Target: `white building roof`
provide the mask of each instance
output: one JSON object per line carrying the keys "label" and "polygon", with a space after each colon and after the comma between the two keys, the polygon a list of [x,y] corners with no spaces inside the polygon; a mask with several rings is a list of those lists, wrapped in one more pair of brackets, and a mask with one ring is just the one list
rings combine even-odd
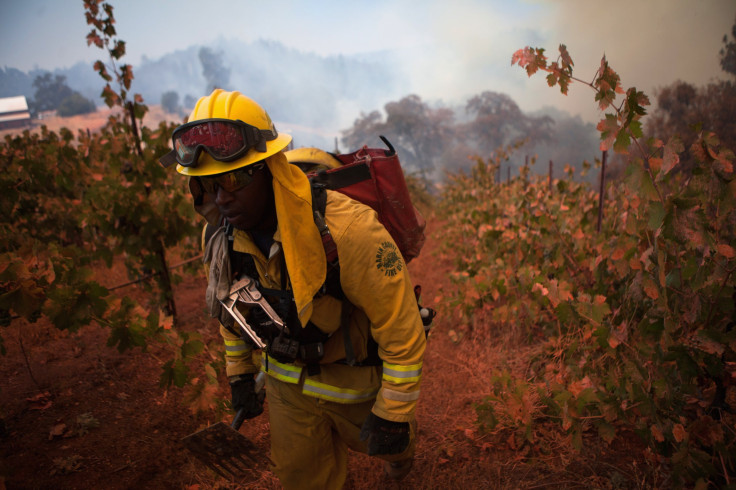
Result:
{"label": "white building roof", "polygon": [[13,112],[20,112],[29,110],[27,102],[25,96],[13,96],[15,97],[0,98],[0,114],[3,114]]}

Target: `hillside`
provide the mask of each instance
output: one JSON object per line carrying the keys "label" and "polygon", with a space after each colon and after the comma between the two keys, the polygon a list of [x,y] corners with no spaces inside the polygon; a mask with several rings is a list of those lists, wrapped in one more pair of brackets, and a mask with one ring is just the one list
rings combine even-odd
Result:
{"label": "hillside", "polygon": [[[99,107],[95,113],[86,114],[69,117],[65,117],[55,116],[42,119],[33,119],[31,132],[40,132],[41,126],[46,126],[50,131],[57,132],[63,127],[69,129],[76,134],[79,130],[84,131],[88,130],[94,132],[104,126],[112,114],[119,111],[119,109],[112,109],[105,107]],[[148,112],[142,122],[148,127],[154,128],[158,126],[160,122],[167,121],[175,122],[178,121],[178,116],[166,113],[159,105],[151,105]],[[5,130],[0,130],[0,138],[4,138],[7,135],[13,135],[21,133],[24,129],[9,129]]]}
{"label": "hillside", "polygon": [[[212,84],[231,90],[240,90],[267,106],[272,119],[296,125],[321,127],[333,132],[350,125],[360,112],[378,109],[390,100],[406,95],[410,90],[400,75],[401,66],[396,62],[395,53],[377,53],[372,56],[363,55],[347,56],[321,56],[288,48],[276,41],[259,40],[250,43],[234,40],[221,40],[210,46],[192,46],[169,53],[157,59],[144,58],[140,64],[133,66],[134,80],[132,91],[141,94],[148,104],[159,104],[164,92],[176,92],[182,104],[188,108],[199,97],[208,93]],[[23,95],[30,99],[34,96],[33,80],[45,71],[64,76],[69,86],[91,100],[99,102],[99,95],[104,84],[90,64],[81,62],[67,68],[43,70],[36,69],[26,73],[10,67],[0,68],[0,97]],[[331,136],[311,143],[323,146],[333,144]],[[208,64],[207,78],[203,73],[203,62]]]}

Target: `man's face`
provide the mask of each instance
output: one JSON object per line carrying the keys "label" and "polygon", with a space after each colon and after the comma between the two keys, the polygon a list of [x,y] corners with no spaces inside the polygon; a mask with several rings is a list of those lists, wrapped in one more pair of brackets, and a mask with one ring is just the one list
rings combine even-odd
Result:
{"label": "man's face", "polygon": [[275,207],[274,203],[271,176],[265,165],[260,169],[255,171],[252,176],[252,181],[246,185],[235,190],[228,191],[222,186],[218,186],[214,194],[215,198],[215,203],[221,213],[235,228],[246,231],[257,230],[269,230],[275,228]]}

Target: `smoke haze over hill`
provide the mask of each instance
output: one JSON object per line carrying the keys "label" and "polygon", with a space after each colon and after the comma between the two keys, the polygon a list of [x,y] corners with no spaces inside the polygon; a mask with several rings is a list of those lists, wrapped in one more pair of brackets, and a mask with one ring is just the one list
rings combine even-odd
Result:
{"label": "smoke haze over hill", "polygon": [[[281,130],[292,133],[298,146],[334,147],[336,138],[362,114],[382,110],[385,104],[414,93],[431,106],[461,107],[474,95],[488,90],[509,95],[526,114],[555,107],[554,119],[573,126],[557,125],[559,145],[569,146],[561,128],[587,135],[574,139],[595,151],[595,132],[591,125],[601,118],[589,89],[577,83],[567,97],[548,87],[542,76],[528,78],[523,70],[509,64],[512,52],[527,45],[544,47],[553,59],[559,43],[566,43],[581,79],[591,77],[604,53],[625,82],[653,95],[654,89],[679,79],[702,84],[720,75],[717,57],[723,35],[730,31],[736,9],[731,0],[652,0],[642,3],[635,0],[622,0],[613,6],[597,0],[589,2],[530,0],[506,1],[459,0],[451,3],[430,0],[422,2],[359,1],[344,3],[322,0],[306,3],[278,0],[266,3],[211,1],[206,6],[209,16],[192,14],[203,6],[187,0],[152,2],[113,0],[119,38],[127,41],[126,63],[132,64],[135,77],[131,91],[142,94],[147,104],[160,104],[163,93],[174,91],[184,104],[205,94],[214,74],[203,75],[202,48],[209,50],[209,59],[225,68],[221,81],[225,88],[240,90],[265,106]],[[68,85],[99,104],[102,82],[92,68],[93,59],[106,59],[102,51],[85,45],[86,26],[81,0],[29,1],[0,4],[0,96],[33,95],[32,80],[46,70],[66,76]]]}
{"label": "smoke haze over hill", "polygon": [[[144,57],[139,66],[134,66],[134,80],[131,91],[142,95],[146,103],[158,105],[164,92],[175,91],[182,100],[194,100],[207,93],[208,81],[205,77],[199,54],[203,48],[229,68],[229,76],[218,85],[223,88],[241,91],[265,106],[273,119],[283,125],[292,125],[300,133],[315,135],[316,141],[303,141],[304,145],[334,146],[333,140],[340,130],[350,126],[361,111],[379,109],[387,102],[407,94],[410,88],[397,69],[393,55],[389,53],[366,56],[362,55],[325,57],[288,48],[278,42],[261,40],[251,43],[235,40],[221,41],[211,46],[192,46],[155,59]],[[101,103],[99,96],[104,84],[88,63],[78,63],[69,68],[52,71],[66,77],[67,84],[85,96]],[[25,95],[30,99],[34,93],[32,82],[44,70],[33,70],[27,73],[7,67],[0,70],[0,96]]]}
{"label": "smoke haze over hill", "polygon": [[[145,93],[141,83],[145,61],[153,63],[177,52],[189,53],[188,60],[176,62],[190,67],[187,78],[198,81],[191,95],[200,97],[205,90],[194,46],[240,45],[240,51],[223,50],[227,61],[244,66],[250,83],[259,81],[256,66],[287,77],[276,86],[291,90],[312,78],[321,82],[319,73],[302,73],[299,57],[314,67],[313,59],[322,59],[324,66],[344,60],[373,62],[378,58],[391,60],[389,78],[382,75],[369,84],[348,85],[349,102],[343,100],[337,106],[366,112],[381,108],[374,94],[355,90],[381,92],[377,99],[388,100],[413,93],[424,99],[458,103],[486,89],[508,94],[527,112],[549,105],[582,117],[585,122],[596,122],[601,117],[584,86],[573,87],[568,97],[548,88],[542,77],[527,78],[524,72],[509,62],[514,51],[528,45],[544,48],[553,59],[558,45],[565,42],[581,78],[590,79],[604,53],[627,85],[651,94],[654,89],[679,79],[699,85],[721,75],[717,56],[723,34],[729,33],[736,11],[733,0],[647,0],[621,0],[613,4],[604,1],[500,0],[415,1],[357,0],[351,2],[274,0],[267,2],[211,0],[204,4],[187,0],[172,1],[110,0],[115,9],[117,36],[126,41],[126,62],[133,65],[137,79],[132,90]],[[0,66],[17,68],[26,72],[36,69],[54,70],[83,61],[89,71],[93,60],[104,57],[100,50],[86,46],[85,37],[88,31],[81,0],[0,2]],[[274,41],[283,51],[268,50],[272,56],[258,59],[257,50]],[[329,94],[337,84],[332,78],[317,86]],[[163,86],[172,84],[171,75],[158,73]],[[235,85],[242,70],[233,66],[231,82]],[[314,90],[315,103],[324,100],[319,90]],[[236,88],[246,92],[254,88],[250,85]]]}

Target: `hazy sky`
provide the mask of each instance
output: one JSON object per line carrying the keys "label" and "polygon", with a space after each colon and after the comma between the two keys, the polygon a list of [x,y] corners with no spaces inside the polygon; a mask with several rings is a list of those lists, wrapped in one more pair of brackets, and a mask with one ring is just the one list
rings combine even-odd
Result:
{"label": "hazy sky", "polygon": [[[113,0],[119,38],[126,41],[128,53],[124,61],[136,66],[144,55],[153,59],[179,48],[209,43],[220,38],[272,39],[299,50],[326,55],[362,53],[401,47],[422,48],[402,65],[414,91],[424,99],[454,99],[488,90],[507,93],[527,112],[545,105],[558,106],[592,121],[599,119],[590,88],[574,85],[567,97],[548,87],[540,74],[529,79],[523,71],[509,62],[514,51],[527,45],[546,48],[553,57],[560,43],[566,44],[575,62],[576,76],[591,80],[604,52],[612,67],[621,75],[624,86],[635,86],[653,96],[653,89],[679,79],[699,84],[724,77],[718,63],[718,52],[736,19],[736,0],[513,0],[404,0],[312,1],[283,0],[195,1],[185,0]],[[33,68],[54,69],[100,58],[102,52],[86,45],[85,36],[90,29],[85,22],[82,0],[0,0],[0,65],[26,71]]]}

